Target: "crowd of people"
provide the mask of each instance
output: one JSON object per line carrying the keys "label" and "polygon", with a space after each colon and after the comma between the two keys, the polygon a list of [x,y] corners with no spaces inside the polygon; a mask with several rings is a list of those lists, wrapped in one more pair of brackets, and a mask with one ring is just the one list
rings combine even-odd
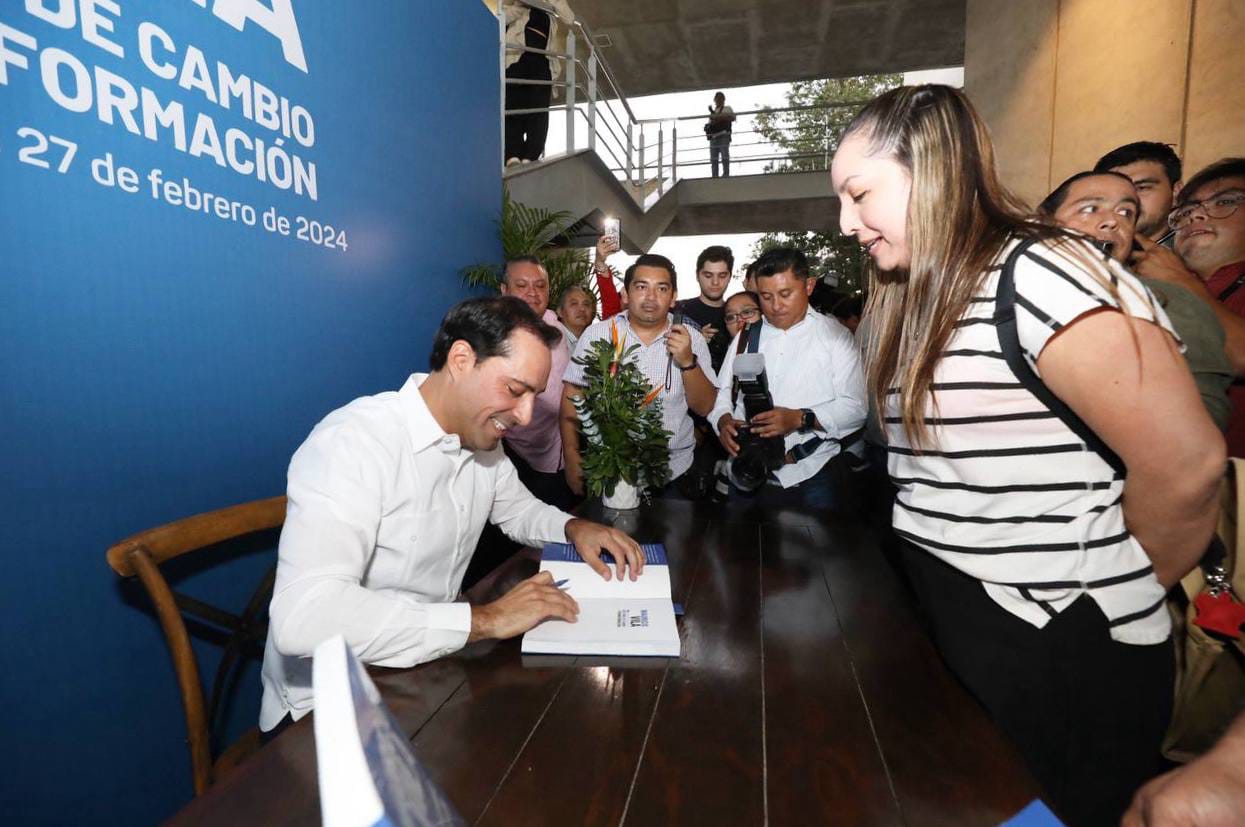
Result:
{"label": "crowd of people", "polygon": [[[868,299],[829,294],[803,252],[790,247],[767,250],[745,268],[743,290],[727,297],[736,262],[730,248],[713,244],[694,261],[698,294],[678,301],[676,263],[648,252],[626,268],[619,291],[606,261],[618,245],[602,236],[590,278],[554,297],[538,257],[506,261],[498,296],[469,299],[448,311],[433,343],[430,374],[413,374],[402,389],[354,401],[321,421],[293,458],[265,669],[262,727],[270,737],[312,708],[308,654],[325,635],[340,631],[364,662],[403,667],[444,655],[479,637],[513,637],[548,617],[573,618],[578,607],[543,574],[490,604],[469,606],[460,593],[521,545],[571,541],[603,577],[637,576],[643,558],[630,536],[569,514],[585,494],[576,399],[586,384],[582,358],[594,342],[616,336],[662,401],[670,481],[650,496],[725,501],[724,508],[853,510],[862,497],[885,498],[898,557],[945,661],[1018,748],[1062,818],[1077,824],[1190,824],[1237,824],[1245,811],[1245,736],[1239,723],[1208,756],[1166,777],[1159,749],[1171,713],[1174,666],[1166,592],[1197,564],[1213,535],[1226,456],[1245,449],[1245,290],[1245,159],[1226,158],[1184,180],[1180,160],[1168,146],[1144,141],[1120,147],[1062,183],[1033,211],[1010,194],[996,174],[988,132],[963,93],[942,85],[894,88],[863,107],[842,137],[829,174],[840,201],[840,230],[860,242],[871,275]],[[885,465],[883,487],[866,484],[868,458]]]}

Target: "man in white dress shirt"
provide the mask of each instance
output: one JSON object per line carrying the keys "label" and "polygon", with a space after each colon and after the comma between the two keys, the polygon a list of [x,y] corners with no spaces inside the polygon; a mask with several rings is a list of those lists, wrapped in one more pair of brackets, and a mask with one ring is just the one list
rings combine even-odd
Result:
{"label": "man in white dress shirt", "polygon": [[[703,416],[711,407],[716,394],[716,377],[707,343],[698,330],[675,322],[670,312],[675,300],[677,279],[673,263],[666,257],[652,253],[641,255],[624,274],[624,290],[628,298],[627,310],[587,328],[579,339],[573,359],[583,358],[596,340],[609,340],[615,328],[626,349],[637,346],[631,357],[652,388],[660,388],[663,424],[668,434],[670,482],[658,495],[684,500],[685,474],[692,464],[695,441],[693,424],[688,408]],[[573,399],[582,394],[587,383],[584,365],[572,360],[563,376],[562,437],[566,478],[573,492],[582,495],[584,488],[581,454],[579,448],[579,422]]]}
{"label": "man in white dress shirt", "polygon": [[[514,637],[550,617],[575,621],[578,605],[544,573],[524,581],[492,604],[472,606],[460,599],[460,583],[486,519],[526,545],[569,541],[603,578],[639,574],[644,556],[633,539],[612,528],[577,518],[537,500],[521,483],[499,444],[508,427],[529,423],[535,399],[549,380],[551,349],[561,337],[516,297],[495,297],[466,300],[448,312],[433,343],[430,374],[413,374],[400,390],[358,399],[322,419],[293,457],[288,472],[288,511],[280,541],[278,567],[262,676],[264,689],[259,728],[267,733],[305,715],[313,706],[310,656],[321,641],[340,633],[363,663],[404,668],[448,654],[477,639]],[[603,548],[618,561],[613,572],[599,559]]]}
{"label": "man in white dress shirt", "polygon": [[742,394],[736,402],[731,398],[735,357],[753,325],[760,324],[758,352],[762,354],[774,408],[753,418],[751,431],[759,437],[783,437],[786,453],[784,465],[771,473],[769,480],[748,498],[765,505],[822,508],[842,507],[845,493],[837,490],[830,461],[842,451],[842,441],[863,427],[867,413],[865,387],[858,348],[851,333],[842,324],[811,309],[808,301],[817,281],[811,277],[805,255],[794,248],[778,248],[765,253],[753,264],[763,319],[744,329],[734,339],[723,362],[716,403],[707,418],[717,430],[722,444],[733,458],[738,453],[737,430],[745,423]]}

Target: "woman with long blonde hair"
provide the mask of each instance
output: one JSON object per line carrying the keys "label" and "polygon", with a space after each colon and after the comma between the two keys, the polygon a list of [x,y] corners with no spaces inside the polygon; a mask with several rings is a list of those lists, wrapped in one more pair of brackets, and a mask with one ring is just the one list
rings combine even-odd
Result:
{"label": "woman with long blonde hair", "polygon": [[1205,412],[1168,320],[1136,278],[1073,235],[1027,219],[1025,208],[998,183],[989,134],[963,93],[943,85],[892,89],[866,106],[848,127],[832,164],[832,179],[841,201],[840,229],[858,239],[872,261],[866,357],[869,388],[888,432],[889,472],[898,489],[892,525],[904,544],[904,559],[945,660],[1018,747],[1061,815],[1071,824],[1116,824],[1136,787],[1160,769],[1159,746],[1170,715],[1173,667],[1165,591],[1195,564],[1214,530],[1217,487],[1225,461],[1223,440]]}

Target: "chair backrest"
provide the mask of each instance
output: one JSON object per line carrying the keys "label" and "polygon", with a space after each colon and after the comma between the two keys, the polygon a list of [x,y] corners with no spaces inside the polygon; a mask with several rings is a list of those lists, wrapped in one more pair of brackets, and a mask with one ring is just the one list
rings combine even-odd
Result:
{"label": "chair backrest", "polygon": [[167,641],[181,694],[186,721],[196,796],[206,790],[214,780],[210,727],[212,716],[206,708],[204,692],[182,611],[233,632],[217,675],[213,692],[213,709],[218,701],[221,687],[243,644],[255,634],[256,621],[270,600],[275,568],[271,568],[240,617],[173,591],[158,567],[171,559],[232,539],[283,526],[286,510],[285,495],[246,503],[198,515],[147,530],[121,540],[107,550],[107,563],[122,577],[138,577],[151,599]]}

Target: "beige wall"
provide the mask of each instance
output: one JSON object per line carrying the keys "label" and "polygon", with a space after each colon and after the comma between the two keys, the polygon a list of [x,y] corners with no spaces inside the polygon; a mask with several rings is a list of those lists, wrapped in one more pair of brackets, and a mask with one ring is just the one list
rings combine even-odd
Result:
{"label": "beige wall", "polygon": [[1245,153],[1245,0],[1025,0],[1004,3],[997,0],[967,0],[965,90],[992,129],[1004,183],[1033,204],[1068,175],[1091,166],[1105,151],[1137,139],[1173,143],[1185,162],[1187,174],[1224,155]]}

